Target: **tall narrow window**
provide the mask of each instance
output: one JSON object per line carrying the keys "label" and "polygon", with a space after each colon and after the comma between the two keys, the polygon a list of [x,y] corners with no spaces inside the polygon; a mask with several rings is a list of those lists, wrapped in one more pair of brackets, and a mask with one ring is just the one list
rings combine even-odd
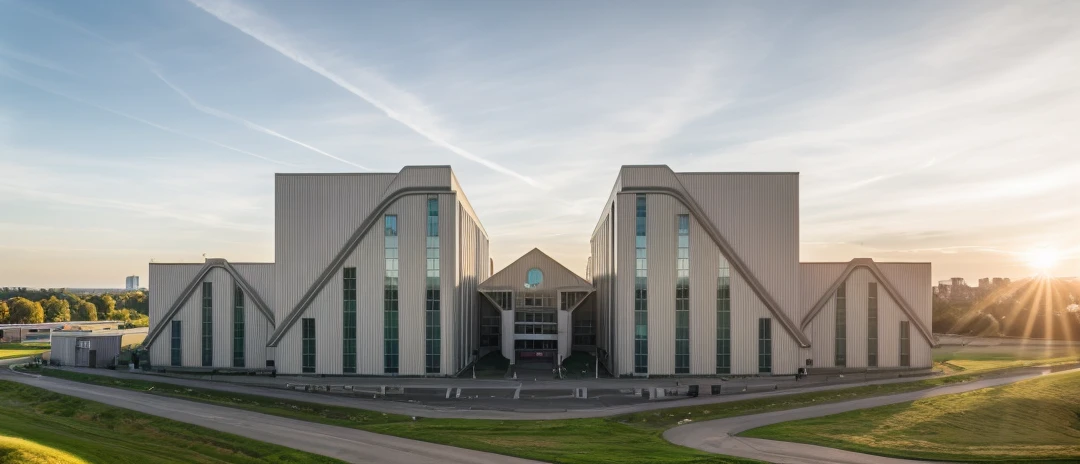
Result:
{"label": "tall narrow window", "polygon": [[202,282],[202,311],[201,326],[202,332],[201,336],[202,346],[202,366],[208,367],[213,365],[213,329],[212,318],[213,314],[212,282]]}
{"label": "tall narrow window", "polygon": [[731,343],[730,306],[730,269],[726,259],[721,253],[717,286],[716,317],[716,374],[731,374]]}
{"label": "tall narrow window", "polygon": [[905,367],[910,367],[910,327],[908,321],[900,321],[900,366]]}
{"label": "tall narrow window", "polygon": [[676,270],[677,274],[675,297],[675,374],[688,374],[690,370],[690,363],[689,316],[690,312],[689,287],[689,215],[677,215],[677,247]]}
{"label": "tall narrow window", "polygon": [[234,286],[234,293],[233,324],[233,357],[232,361],[233,367],[241,368],[245,367],[245,336],[244,302],[245,298],[242,289],[238,286]]}
{"label": "tall narrow window", "polygon": [[384,295],[384,372],[388,374],[396,374],[399,370],[399,341],[398,318],[398,230],[397,215],[388,215],[384,217],[385,225],[385,272]]}
{"label": "tall narrow window", "polygon": [[835,353],[834,366],[839,367],[846,367],[846,361],[846,283],[841,283],[836,291],[835,326]]}
{"label": "tall narrow window", "polygon": [[170,348],[171,360],[171,365],[179,367],[182,362],[182,346],[181,321],[175,321],[171,321],[171,344]]}
{"label": "tall narrow window", "polygon": [[759,373],[771,373],[771,319],[767,318],[759,318],[759,336],[758,351],[759,365],[758,369]]}
{"label": "tall narrow window", "polygon": [[634,373],[648,373],[648,327],[647,304],[647,264],[646,241],[646,215],[647,211],[645,195],[640,194],[636,196],[636,231],[635,252],[636,256],[635,265],[634,312],[635,329],[634,350]]}
{"label": "tall narrow window", "polygon": [[867,353],[867,367],[878,367],[878,308],[877,293],[878,287],[876,282],[871,282],[868,284],[867,323],[867,332],[868,336]]}
{"label": "tall narrow window", "polygon": [[440,290],[441,286],[440,272],[439,217],[438,197],[428,197],[427,208],[427,223],[426,256],[427,269],[426,274],[426,359],[425,367],[427,374],[440,374],[441,364],[441,322],[440,318],[441,300]]}
{"label": "tall narrow window", "polygon": [[302,373],[312,373],[316,372],[316,343],[315,322],[315,318],[302,318]]}
{"label": "tall narrow window", "polygon": [[356,339],[357,331],[357,276],[355,267],[345,267],[343,271],[343,343],[342,347],[343,359],[342,372],[348,374],[356,374],[357,356],[357,343]]}

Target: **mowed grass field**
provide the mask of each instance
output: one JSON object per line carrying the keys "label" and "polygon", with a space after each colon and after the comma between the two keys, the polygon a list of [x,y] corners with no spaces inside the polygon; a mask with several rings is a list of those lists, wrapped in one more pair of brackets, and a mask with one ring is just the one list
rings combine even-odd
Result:
{"label": "mowed grass field", "polygon": [[781,423],[744,432],[742,436],[806,443],[886,456],[932,460],[969,461],[1013,461],[1080,462],[1080,373],[1072,372],[1041,377],[1004,386],[857,411],[819,418]]}
{"label": "mowed grass field", "polygon": [[13,382],[0,381],[0,463],[40,462],[45,463],[91,462],[98,463],[160,463],[221,462],[334,463],[340,461],[234,435],[59,394]]}
{"label": "mowed grass field", "polygon": [[943,346],[933,349],[933,359],[946,373],[979,371],[1015,367],[1061,364],[1080,362],[1080,346],[1046,346],[1039,344],[1030,345],[966,346]]}
{"label": "mowed grass field", "polygon": [[18,358],[27,356],[31,356],[47,352],[51,349],[49,343],[0,343],[0,359],[5,359]]}

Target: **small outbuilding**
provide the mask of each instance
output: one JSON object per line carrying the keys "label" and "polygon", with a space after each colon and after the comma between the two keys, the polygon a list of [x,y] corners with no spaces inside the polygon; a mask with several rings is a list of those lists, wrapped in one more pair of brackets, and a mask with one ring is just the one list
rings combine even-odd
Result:
{"label": "small outbuilding", "polygon": [[108,333],[85,331],[57,331],[52,333],[52,338],[50,362],[56,363],[62,366],[87,367],[105,367],[113,363],[116,357],[120,354],[123,334],[117,333]]}

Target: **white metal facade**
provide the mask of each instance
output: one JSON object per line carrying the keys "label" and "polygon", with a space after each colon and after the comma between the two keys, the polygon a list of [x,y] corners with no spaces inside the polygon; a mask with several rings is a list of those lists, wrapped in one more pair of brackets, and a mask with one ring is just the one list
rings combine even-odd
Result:
{"label": "white metal facade", "polygon": [[[794,374],[807,358],[821,358],[832,339],[821,333],[824,325],[816,323],[808,334],[799,324],[832,281],[828,281],[827,270],[835,270],[834,281],[848,264],[822,264],[820,272],[802,272],[799,263],[799,186],[797,173],[675,173],[666,166],[623,166],[593,233],[589,274],[596,288],[597,312],[599,318],[598,347],[607,353],[607,367],[616,375],[634,375],[635,202],[642,194],[646,199],[648,375],[675,375],[675,312],[677,215],[689,215],[690,375],[716,375],[717,280],[721,258],[729,263],[731,280],[731,375],[758,374],[758,320],[767,317],[771,322],[771,375]],[[929,264],[889,264],[879,268],[928,323],[930,319]],[[884,330],[905,316],[882,289],[880,313],[881,360],[898,358],[898,331]],[[918,328],[911,326],[912,367],[928,367],[930,339],[917,339]],[[865,350],[865,344],[853,344],[858,334],[850,332],[849,351]],[[861,316],[853,311],[848,318],[862,318],[863,336],[866,332],[865,305]],[[806,302],[816,292],[815,300]]]}
{"label": "white metal facade", "polygon": [[[245,312],[245,368],[266,367],[269,360],[281,374],[302,374],[302,319],[315,319],[315,374],[343,375],[343,284],[343,269],[355,267],[357,291],[356,375],[383,375],[385,252],[384,217],[397,216],[399,261],[399,375],[425,375],[425,329],[427,221],[428,199],[438,200],[439,236],[441,375],[452,375],[469,363],[476,345],[477,284],[489,276],[488,238],[449,166],[407,167],[397,174],[278,174],[275,179],[275,263],[233,266],[271,309],[272,319],[252,311]],[[170,365],[170,322],[182,322],[182,367],[203,367],[201,355],[201,289],[197,288],[173,315],[167,312],[204,269],[204,264],[150,265],[151,362],[162,367]],[[225,267],[215,267],[200,280],[213,283],[213,367],[232,367],[233,280]]]}
{"label": "white metal facade", "polygon": [[[245,299],[245,368],[261,368],[272,364],[282,374],[303,374],[303,319],[314,319],[315,374],[343,375],[344,268],[357,269],[356,375],[384,375],[384,288],[386,280],[385,216],[396,215],[398,227],[399,376],[453,375],[472,361],[479,345],[481,288],[521,290],[523,274],[512,272],[491,276],[487,234],[449,166],[406,167],[399,173],[359,174],[280,174],[275,177],[275,263],[249,264],[213,259],[197,264],[150,264],[151,363],[167,367],[171,360],[171,321],[181,322],[181,366],[202,367],[201,283],[213,284],[213,367],[232,367],[233,290],[239,285],[254,297]],[[930,322],[929,264],[873,263],[869,261],[799,265],[799,178],[797,173],[676,173],[666,166],[624,166],[592,234],[587,282],[535,249],[506,269],[543,268],[547,286],[593,292],[588,303],[595,312],[596,346],[605,365],[616,375],[634,375],[635,209],[639,195],[646,201],[648,365],[646,375],[676,375],[676,302],[678,217],[688,216],[689,281],[689,375],[716,375],[717,287],[721,261],[727,263],[730,275],[730,375],[759,375],[758,323],[767,318],[771,326],[769,375],[793,374],[811,358],[815,367],[829,366],[834,354],[829,302],[824,297],[842,276],[849,282],[848,367],[856,368],[865,355],[866,312],[854,303],[865,296],[856,293],[872,280],[879,282],[880,367],[890,367],[899,352],[898,323],[911,321],[911,367],[928,365],[932,336],[924,337]],[[438,203],[441,358],[438,374],[428,374],[425,363],[426,260],[428,200]],[[503,321],[501,342],[506,356],[513,359],[513,309]],[[572,330],[559,331],[559,354],[569,355]],[[571,327],[572,313],[559,316],[559,327]]]}

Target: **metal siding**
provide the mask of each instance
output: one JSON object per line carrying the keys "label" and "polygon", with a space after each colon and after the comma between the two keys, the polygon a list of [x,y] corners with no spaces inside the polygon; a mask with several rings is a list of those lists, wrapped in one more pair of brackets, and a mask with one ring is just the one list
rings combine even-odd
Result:
{"label": "metal siding", "polygon": [[602,219],[590,242],[592,249],[589,262],[592,281],[596,291],[595,303],[596,313],[596,325],[597,347],[611,353],[612,348],[609,335],[610,323],[609,313],[612,303],[612,296],[610,290],[611,281],[614,277],[613,270],[610,265],[611,261],[609,230],[611,218],[606,214]]}
{"label": "metal siding", "polygon": [[[185,288],[204,266],[200,263],[184,264],[164,264],[150,263],[149,268],[149,321],[151,330],[161,324],[169,325],[170,321],[161,320],[171,305]],[[153,365],[169,365],[170,358],[168,326],[165,331],[149,348],[150,360]]]}
{"label": "metal siding", "polygon": [[[255,306],[245,294],[244,305],[245,368],[262,368],[266,366],[267,354],[266,342],[272,329],[268,319]],[[273,310],[274,264],[239,263],[232,265],[236,270]],[[230,299],[228,308],[230,329],[233,325],[232,315],[233,305]],[[232,333],[230,333],[230,354],[232,353],[231,344]]]}
{"label": "metal siding", "polygon": [[648,342],[649,350],[648,367],[650,375],[673,375],[675,362],[675,302],[677,231],[676,215],[685,213],[685,209],[672,197],[665,195],[647,195],[646,231],[648,291]]}
{"label": "metal siding", "polygon": [[[440,375],[451,375],[456,372],[463,355],[459,339],[467,339],[469,326],[460,324],[464,317],[468,316],[470,309],[464,306],[469,303],[460,293],[464,288],[466,264],[476,257],[469,255],[473,247],[466,242],[466,238],[472,235],[469,229],[470,221],[459,209],[463,207],[458,201],[456,194],[445,194],[438,197],[439,218],[438,227],[439,238],[440,298]],[[458,267],[459,253],[462,263]]]}
{"label": "metal siding", "polygon": [[[616,269],[614,291],[613,329],[612,373],[616,375],[632,374],[634,369],[633,358],[633,348],[634,328],[633,311],[634,303],[633,299],[635,254],[634,226],[635,222],[635,195],[617,195],[616,200],[616,230],[615,237]],[[626,234],[631,234],[625,238],[621,236]]]}
{"label": "metal siding", "polygon": [[[378,204],[389,185],[397,180],[397,174],[341,174],[337,175],[276,175],[275,208],[275,263],[277,267],[274,303],[276,320],[281,322],[348,239]],[[284,354],[292,350],[279,350]]]}
{"label": "metal siding", "polygon": [[[799,269],[800,303],[797,310],[796,323],[800,323],[827,290],[846,270],[848,263],[799,263]],[[812,338],[813,343],[818,341]]]}
{"label": "metal siding", "polygon": [[[676,174],[688,193],[697,201],[713,224],[785,313],[791,318],[795,318],[798,306],[799,212],[798,174],[716,174]],[[777,329],[786,333],[777,321]]]}
{"label": "metal siding", "polygon": [[691,338],[690,358],[692,374],[711,375],[716,373],[716,335],[717,287],[718,283],[720,250],[692,215],[690,221],[690,298],[691,310],[690,314]]}
{"label": "metal siding", "polygon": [[96,337],[89,337],[91,350],[95,350],[96,361],[97,367],[102,367],[111,364],[120,353],[121,347],[121,336],[98,336]]}
{"label": "metal siding", "polygon": [[399,346],[400,350],[399,363],[399,375],[423,375],[425,371],[424,344],[425,324],[426,232],[426,198],[421,196],[409,196],[398,201],[399,257]]}
{"label": "metal siding", "polygon": [[74,365],[75,359],[76,344],[77,340],[75,337],[63,336],[58,336],[54,333],[51,340],[50,360],[57,362],[64,366]]}
{"label": "metal siding", "polygon": [[534,289],[539,291],[569,287],[592,287],[592,284],[582,278],[538,249],[534,248],[501,270],[497,272],[480,285],[480,289],[505,289],[514,290],[523,289],[527,272],[533,268],[541,269],[543,276],[541,284]]}
{"label": "metal siding", "polygon": [[383,375],[383,337],[385,266],[385,253],[384,226],[373,227],[346,261],[344,267],[356,267],[357,274],[357,375]]}

